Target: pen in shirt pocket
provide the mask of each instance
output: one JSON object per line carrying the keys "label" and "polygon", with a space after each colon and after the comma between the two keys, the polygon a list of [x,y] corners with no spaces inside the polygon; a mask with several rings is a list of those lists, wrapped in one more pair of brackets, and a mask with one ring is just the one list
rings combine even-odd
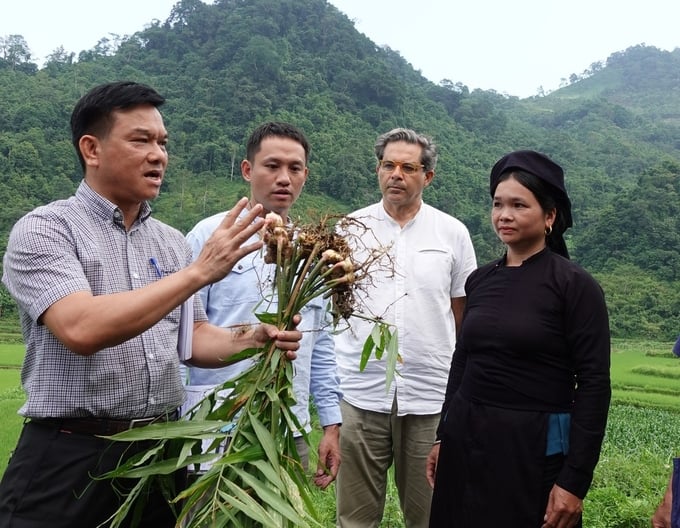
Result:
{"label": "pen in shirt pocket", "polygon": [[157,258],[152,257],[148,260],[153,267],[155,271],[158,278],[162,278],[163,277],[163,273],[156,259]]}

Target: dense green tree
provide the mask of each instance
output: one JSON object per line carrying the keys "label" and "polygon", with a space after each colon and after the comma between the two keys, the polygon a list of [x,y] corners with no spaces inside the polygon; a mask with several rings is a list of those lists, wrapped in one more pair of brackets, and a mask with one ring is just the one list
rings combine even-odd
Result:
{"label": "dense green tree", "polygon": [[[615,54],[581,74],[571,76],[562,89],[522,100],[492,91],[472,90],[454,79],[432,84],[392,49],[378,46],[354,28],[352,21],[325,0],[217,0],[210,5],[200,0],[179,0],[166,21],[152,20],[143,30],[128,36],[104,35],[92,49],[74,54],[57,47],[41,70],[33,63],[28,44],[20,34],[0,38],[0,237],[4,237],[18,217],[39,204],[71,194],[82,177],[69,136],[68,119],[74,102],[93,85],[116,79],[130,79],[154,85],[168,98],[163,113],[170,135],[170,165],[160,198],[153,205],[157,215],[185,232],[203,217],[228,207],[248,190],[241,180],[239,166],[248,132],[263,120],[280,119],[299,124],[311,139],[310,177],[295,213],[304,217],[313,211],[348,211],[379,199],[373,145],[377,135],[399,125],[431,135],[440,148],[437,175],[425,194],[426,201],[464,221],[470,229],[480,263],[498,257],[503,251],[489,224],[488,173],[494,161],[511,150],[529,148],[545,152],[564,166],[576,221],[566,240],[576,261],[598,274],[613,303],[612,316],[615,334],[664,334],[677,323],[680,250],[678,198],[680,151],[680,94],[676,89],[680,66],[680,50],[667,52],[641,45]],[[640,284],[631,303],[625,299],[630,284]]]}
{"label": "dense green tree", "polygon": [[11,70],[21,71],[27,73],[33,73],[37,70],[37,66],[31,61],[32,58],[30,48],[22,35],[10,35],[6,37],[0,37],[0,69],[5,68]]}
{"label": "dense green tree", "polygon": [[598,217],[593,219],[583,231],[579,238],[576,254],[581,261],[588,264],[592,270],[603,272],[625,263],[633,264],[652,273],[659,278],[674,281],[680,280],[680,262],[678,253],[680,249],[680,163],[669,161],[643,172],[636,187],[615,197],[610,205],[606,206]]}
{"label": "dense green tree", "polygon": [[594,273],[604,290],[610,318],[610,327],[613,336],[625,338],[646,338],[661,341],[671,341],[677,337],[680,327],[680,291],[677,286],[657,278],[651,273],[647,272],[633,264],[619,263],[604,273]]}

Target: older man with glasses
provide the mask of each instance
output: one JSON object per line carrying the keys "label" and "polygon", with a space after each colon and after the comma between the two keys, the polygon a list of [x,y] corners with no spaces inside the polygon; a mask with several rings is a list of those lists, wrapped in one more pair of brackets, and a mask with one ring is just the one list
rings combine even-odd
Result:
{"label": "older man with glasses", "polygon": [[367,528],[379,526],[383,513],[389,467],[394,464],[395,479],[406,527],[427,527],[432,491],[426,479],[426,460],[433,443],[446,387],[449,367],[465,303],[464,286],[467,275],[476,268],[476,259],[468,230],[460,221],[422,202],[423,190],[433,181],[437,156],[436,147],[430,139],[409,129],[398,128],[380,136],[375,144],[376,170],[382,195],[382,201],[350,214],[368,228],[354,250],[358,254],[379,247],[388,247],[393,269],[372,273],[372,285],[361,295],[365,310],[393,325],[398,334],[398,351],[401,358],[394,380],[386,391],[386,361],[373,359],[360,371],[362,348],[372,329],[370,322],[357,318],[350,319],[351,330],[336,335],[336,352],[343,396],[340,441],[342,463],[336,483],[337,503],[337,526],[344,528]]}

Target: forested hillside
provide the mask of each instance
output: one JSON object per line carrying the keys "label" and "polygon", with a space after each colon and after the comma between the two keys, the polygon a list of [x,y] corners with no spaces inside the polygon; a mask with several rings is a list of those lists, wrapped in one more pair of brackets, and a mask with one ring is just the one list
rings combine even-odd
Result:
{"label": "forested hillside", "polygon": [[[612,315],[612,330],[616,336],[673,339],[680,331],[680,204],[680,50],[669,52],[639,45],[617,53],[580,75],[573,75],[568,86],[550,94],[521,100],[491,91],[471,90],[454,79],[432,84],[392,49],[378,47],[353,27],[352,21],[324,0],[218,0],[210,6],[198,0],[181,0],[166,21],[154,21],[134,35],[103,39],[92,49],[75,56],[57,48],[40,69],[30,56],[30,44],[19,35],[0,35],[0,241],[3,249],[8,231],[19,216],[42,203],[71,194],[82,176],[69,138],[68,119],[76,99],[95,84],[122,78],[149,83],[169,99],[163,111],[170,134],[170,165],[161,197],[153,205],[158,217],[186,232],[201,218],[222,209],[247,192],[238,169],[249,130],[266,119],[284,119],[302,127],[311,139],[310,179],[294,212],[305,217],[317,210],[347,211],[378,199],[372,145],[378,134],[396,126],[407,126],[432,136],[441,148],[436,178],[424,197],[431,204],[462,219],[470,228],[481,263],[497,256],[501,250],[489,225],[488,173],[494,161],[509,150],[528,148],[544,151],[565,167],[576,222],[567,239],[573,258],[596,275],[605,288]],[[436,50],[445,61],[447,56],[473,50]],[[3,290],[0,299],[5,314],[12,304]]]}

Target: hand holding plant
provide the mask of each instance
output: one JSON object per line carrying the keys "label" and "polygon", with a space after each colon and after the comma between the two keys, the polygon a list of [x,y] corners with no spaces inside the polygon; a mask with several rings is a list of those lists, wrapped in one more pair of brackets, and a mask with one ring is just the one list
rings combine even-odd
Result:
{"label": "hand holding plant", "polygon": [[[295,447],[294,432],[299,431],[307,438],[291,409],[295,402],[292,388],[293,365],[271,340],[264,347],[241,352],[234,360],[252,357],[256,364],[236,378],[224,383],[208,394],[180,420],[127,431],[112,438],[119,441],[153,440],[153,447],[140,455],[132,457],[103,478],[135,477],[139,481],[112,520],[112,527],[119,526],[130,512],[143,506],[144,489],[156,481],[162,486],[169,500],[178,510],[178,526],[283,527],[319,526],[311,495],[310,482],[304,471]],[[388,250],[371,252],[365,262],[355,262],[347,239],[337,233],[334,217],[325,217],[315,225],[284,225],[280,217],[269,213],[263,235],[266,253],[264,261],[275,266],[272,311],[255,314],[260,321],[287,330],[295,328],[295,317],[307,303],[319,296],[329,299],[335,323],[352,315],[370,318],[360,315],[353,292],[369,279],[371,267],[383,264]],[[375,328],[362,352],[362,365],[366,364],[374,349],[378,358],[388,351],[388,388],[393,376],[397,359],[396,339],[386,322],[377,319]],[[189,487],[183,490],[173,490],[172,473],[183,468],[199,469]],[[338,224],[360,222],[343,216]],[[210,441],[209,449],[203,449],[203,440]],[[317,475],[316,480],[323,482],[323,476]]]}

